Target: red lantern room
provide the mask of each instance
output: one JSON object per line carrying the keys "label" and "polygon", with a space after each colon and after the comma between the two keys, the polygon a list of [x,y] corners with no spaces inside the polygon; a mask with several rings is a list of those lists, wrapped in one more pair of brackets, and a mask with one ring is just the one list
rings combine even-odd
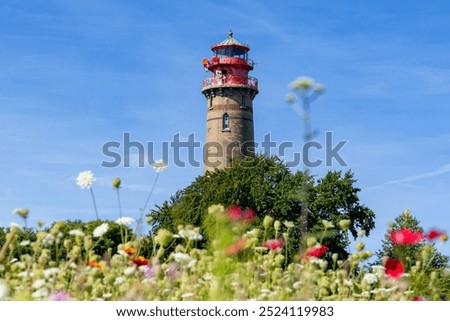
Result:
{"label": "red lantern room", "polygon": [[248,58],[248,52],[250,51],[250,47],[241,43],[232,37],[234,32],[230,31],[227,39],[218,44],[212,46],[213,57],[209,61],[207,58],[203,59],[203,65],[205,69],[212,72],[213,76],[204,80],[203,84],[203,88],[211,86],[232,85],[242,85],[252,87],[257,90],[257,79],[252,77],[248,76],[248,72],[254,68],[254,62]]}

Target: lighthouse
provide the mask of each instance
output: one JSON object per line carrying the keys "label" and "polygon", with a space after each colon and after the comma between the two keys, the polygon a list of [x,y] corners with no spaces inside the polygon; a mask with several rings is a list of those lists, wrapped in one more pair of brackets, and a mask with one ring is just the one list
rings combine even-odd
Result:
{"label": "lighthouse", "polygon": [[254,141],[253,101],[258,92],[258,83],[257,79],[248,75],[254,67],[254,62],[247,56],[250,49],[249,45],[241,43],[232,36],[234,32],[230,31],[227,38],[222,42],[211,47],[213,54],[211,59],[203,58],[203,65],[206,71],[212,72],[211,76],[203,80],[202,92],[206,98],[206,139],[204,149],[204,166],[205,172],[229,167],[233,159],[240,159],[253,153],[255,148]]}

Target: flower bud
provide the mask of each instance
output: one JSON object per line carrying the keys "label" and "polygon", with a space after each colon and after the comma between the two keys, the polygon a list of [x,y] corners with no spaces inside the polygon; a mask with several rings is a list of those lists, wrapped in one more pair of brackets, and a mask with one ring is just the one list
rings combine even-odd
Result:
{"label": "flower bud", "polygon": [[333,262],[337,262],[338,258],[339,255],[337,253],[333,253],[332,256],[332,258]]}
{"label": "flower bud", "polygon": [[278,230],[279,232],[281,225],[280,221],[276,220],[274,223],[274,228],[277,232]]}
{"label": "flower bud", "polygon": [[344,231],[347,231],[348,230],[350,226],[351,220],[347,219],[343,219],[345,220],[340,220],[338,224],[340,228]]}
{"label": "flower bud", "polygon": [[333,228],[334,228],[334,224],[331,222],[326,220],[322,220],[322,223],[326,229]]}
{"label": "flower bud", "polygon": [[362,251],[364,249],[365,245],[363,242],[357,242],[355,247],[357,251]]}
{"label": "flower bud", "polygon": [[312,236],[307,238],[306,243],[307,247],[310,248],[314,247],[317,243],[317,239],[314,237]]}
{"label": "flower bud", "polygon": [[121,182],[120,178],[115,178],[112,180],[112,184],[115,189],[119,189],[121,184]]}
{"label": "flower bud", "polygon": [[270,216],[265,216],[265,217],[263,221],[263,227],[266,229],[270,228],[270,226],[271,226],[273,222],[273,218]]}

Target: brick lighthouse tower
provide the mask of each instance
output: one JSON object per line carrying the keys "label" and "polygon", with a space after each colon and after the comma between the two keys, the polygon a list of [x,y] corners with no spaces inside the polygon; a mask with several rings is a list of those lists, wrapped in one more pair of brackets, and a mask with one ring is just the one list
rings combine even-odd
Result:
{"label": "brick lighthouse tower", "polygon": [[207,115],[206,138],[204,153],[204,160],[205,172],[229,167],[232,159],[241,159],[250,153],[254,152],[253,98],[258,94],[258,79],[248,76],[249,71],[253,70],[254,62],[248,58],[249,45],[244,45],[232,37],[234,32],[230,31],[227,39],[211,47],[213,54],[212,60],[203,59],[203,66],[214,75],[203,80],[203,92],[207,101]]}

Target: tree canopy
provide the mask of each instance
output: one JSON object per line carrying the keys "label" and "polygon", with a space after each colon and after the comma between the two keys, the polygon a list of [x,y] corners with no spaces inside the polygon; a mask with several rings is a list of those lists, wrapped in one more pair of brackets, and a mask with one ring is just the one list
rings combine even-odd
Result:
{"label": "tree canopy", "polygon": [[[235,204],[243,208],[250,208],[255,210],[257,214],[256,219],[252,224],[256,226],[261,225],[266,214],[281,222],[290,221],[295,225],[292,236],[295,242],[300,245],[301,220],[300,215],[302,206],[307,206],[308,212],[308,232],[313,233],[318,230],[322,220],[330,221],[336,226],[340,220],[347,219],[351,221],[349,230],[355,238],[358,230],[363,229],[368,235],[374,227],[374,212],[359,202],[358,194],[360,190],[352,185],[357,181],[353,177],[353,173],[349,171],[344,174],[340,171],[329,172],[323,178],[316,180],[306,172],[298,171],[294,173],[277,157],[269,157],[261,155],[246,158],[240,161],[233,161],[230,168],[207,173],[198,177],[188,186],[178,192],[150,213],[154,220],[155,227],[168,229],[176,233],[178,225],[186,225],[203,226],[208,207],[215,204],[221,204],[226,207]],[[328,236],[327,245],[332,252],[346,256],[347,253],[345,249],[349,242],[347,234],[336,231]]]}

